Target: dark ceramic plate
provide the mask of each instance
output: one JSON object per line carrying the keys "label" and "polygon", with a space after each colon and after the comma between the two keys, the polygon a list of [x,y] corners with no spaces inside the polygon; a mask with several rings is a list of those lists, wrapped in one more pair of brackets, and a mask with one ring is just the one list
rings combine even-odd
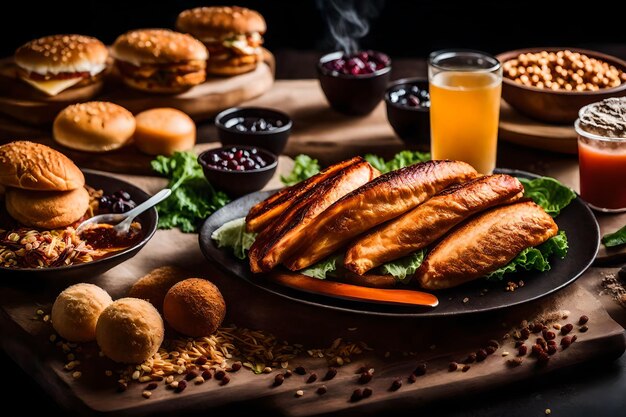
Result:
{"label": "dark ceramic plate", "polygon": [[[538,299],[563,288],[577,279],[592,263],[598,250],[600,240],[599,229],[596,219],[590,210],[580,198],[573,200],[569,206],[565,208],[555,220],[560,229],[567,233],[569,242],[569,250],[565,259],[552,258],[551,262],[552,268],[546,272],[525,272],[513,274],[506,278],[504,282],[492,283],[481,279],[447,290],[434,292],[439,299],[439,305],[434,308],[396,306],[366,302],[350,301],[332,297],[316,295],[291,289],[254,276],[249,270],[247,262],[235,258],[230,251],[218,248],[210,237],[213,231],[228,221],[245,216],[253,205],[269,196],[272,192],[257,192],[243,197],[215,212],[204,224],[199,237],[201,250],[207,258],[230,274],[247,281],[264,290],[286,298],[321,307],[365,314],[389,316],[430,317],[458,315],[483,312],[501,309]],[[535,178],[536,175],[521,171],[500,169],[498,172],[520,177]],[[513,292],[505,291],[506,282],[523,280],[525,285]],[[488,290],[484,295],[480,295],[484,288]],[[467,297],[467,303],[462,301]]]}
{"label": "dark ceramic plate", "polygon": [[[152,237],[157,229],[158,215],[155,208],[150,209],[136,218],[141,224],[145,234],[142,240],[133,246],[112,255],[92,262],[61,267],[49,268],[27,268],[17,269],[0,267],[0,274],[4,277],[36,279],[50,279],[68,281],[88,281],[132,257],[138,253]],[[126,190],[138,205],[146,200],[151,196],[127,182],[89,170],[83,170],[85,176],[86,184],[96,189],[102,189],[106,195],[120,190]]]}

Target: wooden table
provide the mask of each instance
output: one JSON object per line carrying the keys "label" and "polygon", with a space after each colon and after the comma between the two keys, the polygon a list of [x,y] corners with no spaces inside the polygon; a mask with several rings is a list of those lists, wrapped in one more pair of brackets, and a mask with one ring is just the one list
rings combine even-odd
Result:
{"label": "wooden table", "polygon": [[[288,105],[295,122],[294,135],[286,151],[289,155],[307,153],[319,159],[324,165],[347,156],[369,152],[390,155],[403,148],[403,143],[396,138],[384,119],[382,108],[378,108],[372,115],[357,121],[332,113],[317,96],[317,106],[302,106],[297,96],[298,91],[311,90],[314,81],[277,82],[278,94],[270,96],[275,102],[263,102],[263,97],[248,104],[265,104],[283,108]],[[584,384],[567,381],[581,371],[573,370],[563,375],[540,376],[534,381],[517,384],[509,391],[500,391],[495,399],[493,394],[480,396],[476,399],[463,397],[463,403],[454,404],[450,402],[438,403],[437,415],[452,415],[472,413],[476,415],[523,415],[538,415],[546,408],[552,408],[556,411],[561,411],[561,405],[567,406],[569,410],[580,408],[580,402],[576,403],[579,390],[585,395],[594,395],[599,387],[606,387],[599,401],[604,410],[617,410],[624,401],[624,397],[615,395],[608,385],[615,384],[626,384],[626,361],[622,358],[618,363],[595,365],[599,370],[592,371],[589,381]],[[513,145],[501,143],[499,147],[498,162],[499,166],[526,170],[555,177],[577,190],[577,161],[573,156],[543,153]],[[622,325],[626,325],[626,312],[608,297],[599,295],[599,281],[602,276],[615,273],[619,265],[605,268],[596,268],[579,281],[581,285],[595,295],[612,317]],[[17,381],[5,394],[9,399],[26,388],[35,392],[40,404],[33,404],[29,411],[40,410],[47,413],[54,407],[29,378],[18,376]],[[200,135],[204,142],[212,142],[215,137],[214,126],[204,125],[199,128]],[[19,374],[6,357],[0,357],[1,361],[8,366],[10,372]],[[564,401],[562,391],[557,388],[560,384],[567,384],[568,390]],[[538,392],[548,392],[549,399],[537,397]],[[249,318],[244,309],[234,314]],[[360,407],[359,412],[369,411]],[[399,407],[411,405],[399,403]],[[343,132],[339,137],[336,132]]]}

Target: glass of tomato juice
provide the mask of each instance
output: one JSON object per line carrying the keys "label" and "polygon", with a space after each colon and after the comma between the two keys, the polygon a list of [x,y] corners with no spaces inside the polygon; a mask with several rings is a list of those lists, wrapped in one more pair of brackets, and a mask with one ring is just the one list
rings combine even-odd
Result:
{"label": "glass of tomato juice", "polygon": [[581,128],[581,122],[578,118],[575,123],[575,129],[578,135],[578,144],[580,187],[580,194],[590,207],[598,211],[607,212],[626,212],[626,138],[616,137],[608,137],[589,132]]}

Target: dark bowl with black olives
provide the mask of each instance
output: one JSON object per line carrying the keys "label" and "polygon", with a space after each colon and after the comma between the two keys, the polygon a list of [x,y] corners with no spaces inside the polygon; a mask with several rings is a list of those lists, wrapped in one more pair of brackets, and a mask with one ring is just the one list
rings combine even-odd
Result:
{"label": "dark bowl with black olives", "polygon": [[318,77],[322,91],[330,105],[335,111],[349,115],[361,116],[371,113],[381,101],[390,78],[391,66],[391,60],[387,55],[376,51],[362,51],[347,55],[343,52],[334,52],[323,56],[319,61],[317,67]]}
{"label": "dark bowl with black olives", "polygon": [[245,145],[265,149],[276,155],[280,155],[284,150],[291,132],[292,120],[287,114],[270,108],[254,107],[238,107],[228,109],[218,114],[215,119],[219,140],[223,146]]}
{"label": "dark bowl with black olives", "polygon": [[222,147],[205,151],[198,156],[198,161],[202,168],[206,179],[216,188],[225,192],[230,196],[237,197],[260,190],[271,180],[277,169],[278,157],[274,154],[264,149],[252,146],[235,145]]}
{"label": "dark bowl with black olives", "polygon": [[388,87],[385,94],[385,99],[387,115],[388,120],[395,132],[402,140],[421,149],[428,149],[430,145],[430,100],[428,82],[427,78],[411,78],[407,79],[403,79],[392,82]]}

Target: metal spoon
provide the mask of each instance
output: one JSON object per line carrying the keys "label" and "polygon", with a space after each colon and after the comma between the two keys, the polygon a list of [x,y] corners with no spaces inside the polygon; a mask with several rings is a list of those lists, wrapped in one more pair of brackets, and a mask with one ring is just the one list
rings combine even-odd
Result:
{"label": "metal spoon", "polygon": [[76,232],[79,235],[87,226],[100,223],[115,224],[114,229],[118,235],[122,235],[127,234],[130,228],[131,224],[135,217],[167,198],[171,193],[171,189],[165,188],[154,195],[147,200],[128,212],[116,214],[103,214],[92,217],[84,221],[77,227]]}

